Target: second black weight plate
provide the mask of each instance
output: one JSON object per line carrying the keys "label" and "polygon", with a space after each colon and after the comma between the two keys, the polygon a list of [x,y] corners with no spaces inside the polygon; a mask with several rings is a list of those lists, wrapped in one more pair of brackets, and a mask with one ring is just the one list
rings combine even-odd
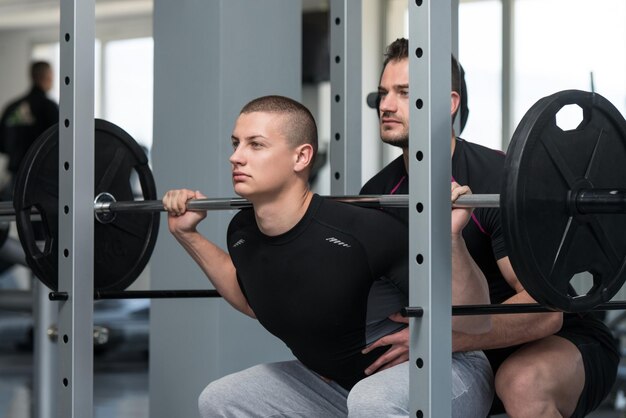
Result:
{"label": "second black weight plate", "polygon": [[[611,299],[626,280],[626,216],[617,214],[579,214],[575,209],[575,196],[579,190],[597,188],[626,188],[626,121],[613,105],[601,95],[575,90],[568,90],[540,99],[526,114],[516,130],[507,153],[505,177],[501,194],[501,205],[504,234],[511,263],[520,281],[532,297],[542,304],[560,311],[573,312],[586,311]],[[560,129],[556,116],[560,110],[569,105],[578,106],[582,111],[582,120],[576,129]],[[571,281],[574,276],[586,272],[593,280],[577,295],[572,290]]]}
{"label": "second black weight plate", "polygon": [[[58,191],[59,143],[58,126],[55,125],[42,134],[29,150],[22,163],[17,176],[13,200],[15,209],[18,233],[26,254],[27,261],[36,276],[51,289],[58,290],[58,220],[59,210]],[[123,290],[135,281],[144,269],[151,256],[158,235],[159,213],[138,213],[126,212],[117,214],[111,223],[103,224],[94,220],[94,290]],[[128,133],[115,125],[103,120],[95,120],[95,156],[94,177],[95,196],[105,191],[120,201],[156,199],[156,188],[145,152]],[[38,209],[42,219],[42,228],[31,220],[32,208]]]}

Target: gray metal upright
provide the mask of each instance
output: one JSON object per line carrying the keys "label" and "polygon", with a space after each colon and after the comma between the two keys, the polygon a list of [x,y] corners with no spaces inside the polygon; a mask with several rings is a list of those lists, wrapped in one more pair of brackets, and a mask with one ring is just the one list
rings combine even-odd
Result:
{"label": "gray metal upright", "polygon": [[33,394],[33,417],[40,418],[57,418],[57,401],[56,390],[58,386],[58,344],[50,339],[47,332],[51,325],[57,325],[58,315],[58,304],[48,299],[49,290],[38,278],[33,278],[33,295],[34,339]]}
{"label": "gray metal upright", "polygon": [[361,188],[361,113],[362,105],[361,82],[362,78],[361,45],[362,8],[361,0],[331,0],[330,7],[330,31],[331,39],[330,43],[331,65],[331,129],[330,152],[331,174],[331,195],[356,194]]}
{"label": "gray metal upright", "polygon": [[68,293],[69,299],[59,304],[59,394],[60,418],[87,418],[93,416],[93,252],[94,224],[93,207],[94,185],[94,66],[95,0],[61,0],[60,49],[60,81],[59,168],[59,290]]}
{"label": "gray metal upright", "polygon": [[451,1],[429,0],[411,0],[409,4],[409,31],[410,45],[409,56],[410,118],[409,169],[411,176],[409,203],[410,305],[423,307],[424,317],[411,319],[410,386],[410,417],[451,417],[451,298],[450,199],[449,188],[451,167],[450,148],[451,129],[450,116],[450,97],[451,79],[450,64],[451,42]]}
{"label": "gray metal upright", "polygon": [[501,137],[501,150],[507,149],[514,130],[513,116],[514,82],[514,74],[513,70],[514,66],[514,56],[515,40],[514,36],[515,30],[514,24],[515,2],[512,0],[502,0],[502,44],[501,48],[502,54],[502,87],[501,98],[502,102]]}

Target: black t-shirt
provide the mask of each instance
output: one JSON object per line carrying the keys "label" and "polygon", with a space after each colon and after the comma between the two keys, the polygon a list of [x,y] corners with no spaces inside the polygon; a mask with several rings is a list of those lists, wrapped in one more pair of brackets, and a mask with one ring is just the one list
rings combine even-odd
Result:
{"label": "black t-shirt", "polygon": [[[462,231],[469,253],[483,272],[489,285],[491,299],[492,303],[499,303],[514,295],[515,291],[506,282],[495,261],[507,255],[501,227],[500,210],[495,208],[476,208],[469,223]],[[474,194],[499,194],[505,158],[504,153],[457,138],[452,159],[452,180],[462,185],[468,185]],[[397,194],[408,194],[409,180],[402,155],[385,167],[362,187],[360,194],[364,195]],[[390,212],[408,226],[408,210],[404,208],[385,208]]]}
{"label": "black t-shirt", "polygon": [[259,231],[252,209],[241,210],[229,224],[227,245],[237,272],[239,284],[256,316],[265,328],[284,342],[301,362],[317,373],[333,380],[348,389],[364,377],[364,370],[385,351],[384,347],[365,355],[360,353],[368,342],[366,324],[369,293],[373,283],[382,278],[404,295],[404,305],[408,304],[408,230],[402,223],[380,210],[363,208],[330,200],[314,195],[306,214],[291,230],[278,236],[266,236]]}
{"label": "black t-shirt", "polygon": [[16,173],[27,150],[38,137],[47,129],[58,122],[59,118],[58,105],[47,97],[44,91],[35,86],[27,95],[18,99],[7,106],[0,121],[0,152],[6,153],[9,157],[9,169],[12,173]]}

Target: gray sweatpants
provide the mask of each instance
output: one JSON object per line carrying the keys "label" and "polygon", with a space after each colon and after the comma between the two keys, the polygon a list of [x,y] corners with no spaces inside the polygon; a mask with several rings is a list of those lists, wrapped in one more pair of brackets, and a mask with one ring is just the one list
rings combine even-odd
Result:
{"label": "gray sweatpants", "polygon": [[[204,389],[199,398],[199,408],[202,418],[225,417],[232,418],[269,417],[310,418],[332,418],[339,417],[362,418],[408,417],[409,391],[409,363],[406,362],[368,377],[357,383],[349,392],[334,382],[327,382],[297,361],[263,364],[226,376],[211,383]],[[486,417],[493,398],[493,375],[487,359],[482,352],[454,353],[452,357],[452,418]]]}

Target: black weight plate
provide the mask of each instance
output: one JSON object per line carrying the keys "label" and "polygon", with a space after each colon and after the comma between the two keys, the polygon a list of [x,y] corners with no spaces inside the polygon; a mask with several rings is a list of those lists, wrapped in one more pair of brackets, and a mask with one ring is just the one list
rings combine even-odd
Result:
{"label": "black weight plate", "polygon": [[[530,295],[540,303],[559,311],[572,312],[586,311],[611,299],[626,280],[626,216],[614,214],[578,214],[573,207],[571,196],[575,196],[578,190],[594,188],[626,188],[626,121],[616,108],[601,95],[569,89],[541,99],[527,113],[517,127],[508,150],[505,164],[507,168],[501,194],[501,210],[506,244],[511,263],[519,279]],[[556,115],[562,107],[572,104],[578,105],[582,109],[583,120],[576,129],[564,131],[556,125]],[[580,272],[589,272],[594,279],[585,294],[575,295],[569,281]]]}
{"label": "black weight plate", "polygon": [[[55,125],[42,134],[28,151],[17,174],[14,195],[14,203],[18,233],[26,254],[27,261],[36,276],[51,289],[58,290],[58,177],[59,144],[58,127]],[[113,222],[104,224],[94,220],[94,290],[122,290],[129,286],[143,271],[152,253],[157,238],[159,223],[159,213],[117,213]],[[156,200],[156,186],[144,151],[125,131],[111,123],[96,119],[95,124],[95,160],[94,175],[95,195],[104,192],[111,193],[118,201],[143,200]],[[41,214],[44,232],[37,233],[30,218],[32,208],[36,208]]]}

